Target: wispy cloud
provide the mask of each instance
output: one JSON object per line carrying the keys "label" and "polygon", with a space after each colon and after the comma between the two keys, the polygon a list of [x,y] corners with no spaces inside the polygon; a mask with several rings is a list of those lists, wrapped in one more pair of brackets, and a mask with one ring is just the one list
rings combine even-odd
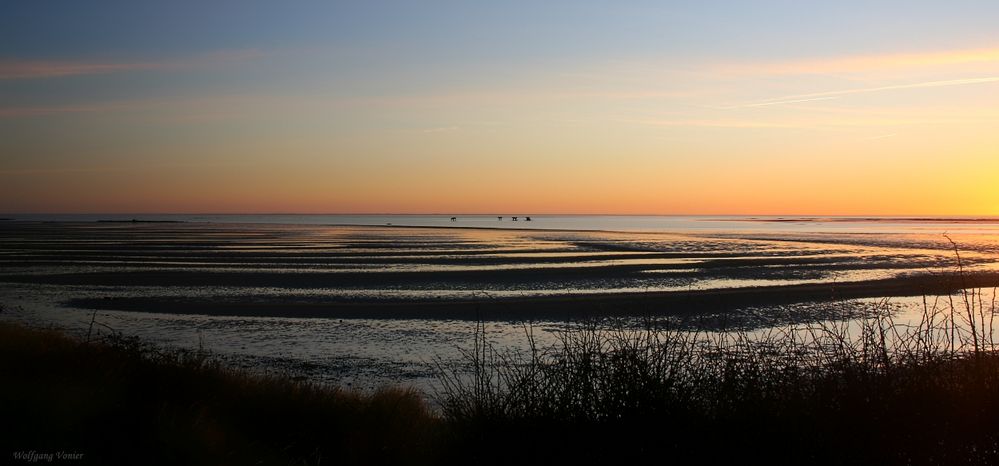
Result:
{"label": "wispy cloud", "polygon": [[745,128],[749,129],[760,128],[800,128],[806,125],[796,122],[774,122],[750,120],[710,119],[624,119],[620,122],[651,126],[674,127],[695,127],[718,128]]}
{"label": "wispy cloud", "polygon": [[534,105],[540,101],[603,101],[682,100],[697,95],[689,92],[679,91],[647,90],[590,89],[553,89],[543,86],[539,87],[486,89],[475,91],[432,92],[410,95],[390,95],[350,98],[349,101],[358,105],[399,108],[404,107],[435,107],[479,105],[504,106]]}
{"label": "wispy cloud", "polygon": [[783,96],[778,98],[721,107],[721,109],[738,109],[798,103],[833,99],[849,95],[899,90],[944,87],[992,83],[999,82],[999,76],[993,77],[984,77],[934,81],[850,89]]}
{"label": "wispy cloud", "polygon": [[999,48],[976,48],[959,50],[848,56],[793,60],[773,62],[739,63],[730,63],[713,66],[714,71],[731,74],[754,75],[838,74],[843,73],[856,73],[897,69],[938,67],[982,63],[999,63]]}
{"label": "wispy cloud", "polygon": [[451,132],[459,130],[459,126],[444,126],[446,127],[441,127],[427,128],[420,131],[420,132],[425,133],[438,133]]}
{"label": "wispy cloud", "polygon": [[732,106],[716,107],[715,108],[723,110],[742,108],[762,107],[766,106],[783,105],[810,102],[837,99],[839,96],[828,96],[826,97],[800,98],[791,98],[787,100],[770,100],[754,103],[741,104]]}
{"label": "wispy cloud", "polygon": [[48,78],[80,75],[103,74],[120,72],[165,69],[176,67],[175,63],[160,63],[150,62],[128,63],[85,62],[69,61],[6,61],[0,63],[0,79],[23,79]]}
{"label": "wispy cloud", "polygon": [[123,72],[180,69],[237,61],[253,58],[261,55],[260,51],[252,50],[219,52],[181,60],[116,62],[110,61],[56,60],[0,60],[0,80],[53,78],[71,76],[118,73]]}
{"label": "wispy cloud", "polygon": [[[830,129],[853,128],[896,127],[920,125],[966,124],[980,119],[968,118],[917,117],[901,117],[869,118],[796,118],[774,119],[742,118],[680,118],[666,119],[650,118],[622,119],[614,120],[623,123],[665,127],[739,128],[746,129]],[[888,137],[888,135],[882,135],[878,137]]]}
{"label": "wispy cloud", "polygon": [[202,169],[225,168],[244,167],[256,165],[252,162],[229,163],[223,162],[197,162],[193,163],[167,163],[140,165],[89,166],[67,167],[28,167],[22,168],[0,169],[0,175],[36,175],[104,173],[131,172],[185,169]]}
{"label": "wispy cloud", "polygon": [[137,105],[133,102],[119,102],[115,103],[90,104],[80,105],[63,105],[41,106],[15,107],[0,107],[0,118],[12,118],[29,117],[60,114],[101,112],[109,111],[124,110]]}
{"label": "wispy cloud", "polygon": [[898,133],[890,133],[888,134],[884,134],[873,136],[868,137],[861,139],[864,141],[868,141],[884,139],[894,137],[898,135]]}
{"label": "wispy cloud", "polygon": [[116,172],[127,171],[128,169],[124,167],[60,167],[58,168],[31,168],[9,169],[0,169],[0,175],[37,175],[60,174],[87,173],[95,173]]}
{"label": "wispy cloud", "polygon": [[876,141],[879,139],[885,139],[892,138],[899,135],[897,134],[899,133],[889,133],[887,134],[880,134],[876,136],[872,136],[861,139],[861,141]]}
{"label": "wispy cloud", "polygon": [[247,109],[259,109],[273,112],[277,108],[285,112],[316,101],[298,98],[264,95],[214,95],[150,99],[127,99],[112,101],[76,104],[14,107],[0,107],[0,119],[44,116],[66,114],[103,113],[143,110],[165,111],[174,113],[179,117],[196,120],[224,118],[245,115]]}

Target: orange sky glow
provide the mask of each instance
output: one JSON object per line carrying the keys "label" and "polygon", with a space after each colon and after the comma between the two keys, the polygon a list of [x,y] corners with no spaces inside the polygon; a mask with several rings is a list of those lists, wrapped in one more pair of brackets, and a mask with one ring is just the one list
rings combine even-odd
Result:
{"label": "orange sky glow", "polygon": [[[835,41],[830,31],[847,26],[832,12],[830,29],[798,44],[786,42],[796,31],[785,23],[748,31],[746,40],[717,31],[709,42],[655,39],[656,22],[650,19],[635,42],[592,39],[588,49],[569,40],[518,48],[502,23],[432,34],[404,29],[386,43],[363,35],[278,41],[280,30],[244,48],[209,44],[163,53],[148,43],[137,51],[72,50],[60,42],[37,54],[0,51],[0,212],[120,213],[486,213],[840,215],[999,215],[999,34],[967,23],[967,34],[946,30],[948,40],[920,41],[918,25],[888,33],[860,28],[858,40]],[[692,27],[671,34],[707,34]],[[570,20],[590,24],[600,19],[581,16]]]}

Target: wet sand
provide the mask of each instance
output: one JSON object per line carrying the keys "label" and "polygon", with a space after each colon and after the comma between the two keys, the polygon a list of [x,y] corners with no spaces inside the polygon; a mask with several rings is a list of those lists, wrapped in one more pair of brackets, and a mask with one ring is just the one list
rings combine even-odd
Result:
{"label": "wet sand", "polygon": [[827,234],[695,234],[456,228],[112,222],[49,223],[11,222],[0,225],[1,286],[57,286],[64,306],[75,308],[189,315],[388,319],[568,319],[598,315],[684,315],[722,312],[743,307],[881,297],[948,294],[965,287],[999,286],[994,240],[966,241],[962,257],[963,274],[958,275],[952,245],[939,235]]}
{"label": "wet sand", "polygon": [[611,316],[685,316],[708,313],[714,314],[749,306],[769,306],[802,302],[842,301],[850,299],[950,294],[963,288],[999,286],[999,273],[978,273],[961,277],[924,275],[900,278],[856,282],[786,285],[687,291],[551,296],[540,296],[525,298],[493,298],[484,293],[479,299],[395,300],[307,300],[279,297],[242,299],[147,297],[93,298],[70,299],[66,304],[78,308],[160,313],[228,316],[324,318],[478,320],[575,320],[588,317]]}

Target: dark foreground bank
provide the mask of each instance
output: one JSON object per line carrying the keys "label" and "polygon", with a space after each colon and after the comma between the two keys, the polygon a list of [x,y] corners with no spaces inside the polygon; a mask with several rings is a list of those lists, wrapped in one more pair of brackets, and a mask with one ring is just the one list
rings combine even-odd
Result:
{"label": "dark foreground bank", "polygon": [[421,395],[409,390],[389,389],[368,395],[286,379],[254,375],[227,368],[203,354],[160,350],[121,336],[90,342],[80,341],[51,330],[30,329],[9,324],[0,324],[0,371],[3,381],[0,392],[2,464],[17,464],[26,455],[83,454],[79,460],[63,460],[62,464],[429,464],[435,462],[442,429],[441,422],[428,412]]}
{"label": "dark foreground bank", "polygon": [[[493,348],[483,332],[470,342],[467,367],[438,367],[444,389],[437,397],[442,409],[432,412],[418,393],[393,388],[367,394],[229,369],[202,353],[164,351],[118,335],[87,343],[56,332],[0,323],[0,411],[4,463],[19,463],[38,455],[50,455],[63,464],[731,464],[996,464],[999,460],[999,356],[990,330],[995,308],[965,295],[964,315],[959,301],[948,313],[932,314],[918,329],[898,330],[887,313],[874,317],[853,337],[835,325],[809,328],[807,342],[789,332],[756,339],[705,340],[690,332],[667,329],[619,330],[585,324],[565,333],[559,345],[513,354]],[[953,325],[966,318],[970,327]]]}

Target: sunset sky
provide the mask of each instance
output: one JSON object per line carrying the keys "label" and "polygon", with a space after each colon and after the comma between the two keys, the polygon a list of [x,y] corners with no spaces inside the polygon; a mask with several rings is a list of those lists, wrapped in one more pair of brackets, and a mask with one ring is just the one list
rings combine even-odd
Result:
{"label": "sunset sky", "polygon": [[789,1],[567,2],[246,2],[9,2],[0,7],[0,212],[598,213],[631,214],[999,215],[999,2],[991,1]]}

